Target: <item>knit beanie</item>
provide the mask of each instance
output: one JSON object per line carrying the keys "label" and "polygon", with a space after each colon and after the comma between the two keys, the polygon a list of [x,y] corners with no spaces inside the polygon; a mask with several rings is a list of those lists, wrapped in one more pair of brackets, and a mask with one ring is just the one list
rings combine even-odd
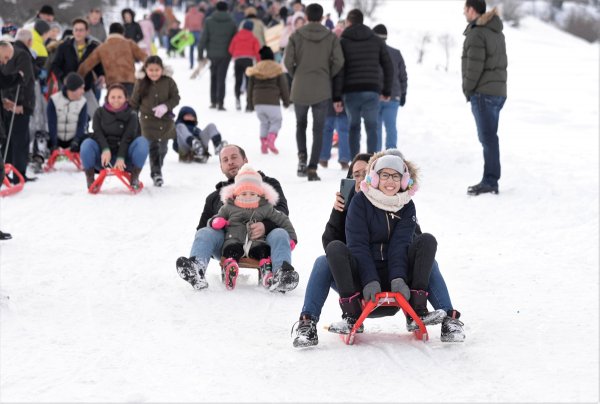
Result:
{"label": "knit beanie", "polygon": [[252,31],[254,27],[254,23],[250,20],[245,20],[243,24],[242,28],[248,30],[248,31]]}
{"label": "knit beanie", "polygon": [[259,52],[261,60],[274,60],[274,54],[272,50],[269,46],[263,46],[260,50]]}
{"label": "knit beanie", "polygon": [[378,36],[383,39],[387,39],[387,29],[384,24],[379,24],[374,27],[373,28],[373,32]]}
{"label": "knit beanie", "polygon": [[53,7],[49,5],[43,5],[38,12],[38,14],[55,15],[54,12]]}
{"label": "knit beanie", "polygon": [[41,36],[42,36],[47,33],[50,29],[50,25],[45,21],[40,19],[35,22],[34,26],[34,30]]}
{"label": "knit beanie", "polygon": [[397,172],[402,175],[406,171],[405,166],[404,160],[400,157],[395,155],[384,155],[376,160],[373,169],[376,173],[385,168],[391,169]]}
{"label": "knit beanie", "polygon": [[72,72],[68,74],[67,75],[64,80],[64,85],[67,90],[71,91],[75,91],[84,86],[84,81],[81,76],[77,73],[76,72]]}
{"label": "knit beanie", "polygon": [[228,3],[224,1],[221,1],[217,2],[215,7],[217,11],[227,11],[228,9]]}
{"label": "knit beanie", "polygon": [[[240,169],[235,177],[234,184],[234,190],[233,194],[235,199],[234,204],[239,207],[244,208],[257,208],[260,200],[260,196],[264,195],[264,192],[262,180],[262,176],[248,164],[244,164]],[[240,194],[245,191],[255,192],[258,195],[251,197],[242,197]]]}

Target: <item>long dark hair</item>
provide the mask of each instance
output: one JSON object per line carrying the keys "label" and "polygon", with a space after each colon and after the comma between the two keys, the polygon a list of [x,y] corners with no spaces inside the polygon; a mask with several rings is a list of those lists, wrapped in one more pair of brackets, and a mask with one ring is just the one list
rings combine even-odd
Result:
{"label": "long dark hair", "polygon": [[146,72],[146,68],[151,64],[155,64],[160,66],[164,72],[164,68],[162,60],[158,55],[154,55],[148,57],[145,61],[142,68],[145,74],[144,78],[140,80],[139,89],[140,97],[143,98],[148,94],[150,87],[152,83]]}

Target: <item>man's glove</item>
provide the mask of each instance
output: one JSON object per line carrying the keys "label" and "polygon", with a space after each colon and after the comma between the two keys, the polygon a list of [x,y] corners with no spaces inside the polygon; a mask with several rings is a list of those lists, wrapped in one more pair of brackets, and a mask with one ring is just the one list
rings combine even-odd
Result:
{"label": "man's glove", "polygon": [[410,296],[410,289],[403,279],[401,278],[396,278],[391,281],[391,291],[396,293],[400,293],[407,300],[409,300]]}
{"label": "man's glove", "polygon": [[151,109],[155,112],[154,113],[155,117],[159,118],[159,119],[163,117],[167,112],[168,111],[168,107],[164,104],[161,104]]}
{"label": "man's glove", "polygon": [[80,150],[79,140],[75,139],[71,141],[70,146],[70,151],[74,153],[78,153]]}
{"label": "man's glove", "polygon": [[365,301],[369,301],[375,302],[375,296],[376,294],[381,292],[381,287],[379,282],[377,281],[370,281],[363,289],[363,297]]}
{"label": "man's glove", "polygon": [[221,217],[217,217],[211,220],[211,227],[216,230],[220,230],[227,226],[228,226],[229,223],[225,218]]}
{"label": "man's glove", "polygon": [[405,104],[406,100],[406,93],[402,93],[400,99],[399,104],[402,108]]}

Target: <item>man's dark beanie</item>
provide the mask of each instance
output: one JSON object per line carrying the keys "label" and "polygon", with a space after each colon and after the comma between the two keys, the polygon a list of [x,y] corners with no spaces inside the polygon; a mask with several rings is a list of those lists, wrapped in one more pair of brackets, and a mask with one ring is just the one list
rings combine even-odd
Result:
{"label": "man's dark beanie", "polygon": [[269,46],[263,46],[260,50],[259,52],[261,60],[274,60],[274,54],[272,50]]}
{"label": "man's dark beanie", "polygon": [[227,3],[223,1],[218,1],[216,5],[216,9],[219,11],[228,11],[228,5]]}
{"label": "man's dark beanie", "polygon": [[53,7],[49,5],[43,5],[40,9],[38,13],[38,14],[55,15],[54,12]]}
{"label": "man's dark beanie", "polygon": [[65,77],[64,81],[64,85],[67,90],[71,91],[75,91],[83,86],[84,86],[84,81],[81,76],[77,73],[75,72],[71,72]]}
{"label": "man's dark beanie", "polygon": [[254,27],[254,23],[250,20],[245,20],[247,21],[244,21],[242,28],[249,31],[252,31]]}
{"label": "man's dark beanie", "polygon": [[50,31],[50,26],[46,21],[42,20],[37,20],[34,25],[34,30],[41,36]]}
{"label": "man's dark beanie", "polygon": [[388,33],[386,28],[385,25],[381,24],[374,26],[373,28],[373,32],[381,38],[383,39],[387,39],[387,35]]}

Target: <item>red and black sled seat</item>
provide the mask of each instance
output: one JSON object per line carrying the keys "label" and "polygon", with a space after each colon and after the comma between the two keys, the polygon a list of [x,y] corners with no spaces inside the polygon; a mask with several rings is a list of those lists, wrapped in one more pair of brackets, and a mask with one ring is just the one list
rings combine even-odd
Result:
{"label": "red and black sled seat", "polygon": [[143,184],[140,180],[138,189],[132,187],[130,182],[131,174],[128,172],[116,169],[117,168],[105,168],[100,171],[98,176],[95,180],[90,186],[88,190],[89,193],[95,194],[99,193],[106,177],[110,176],[114,176],[118,178],[128,189],[130,191],[135,194],[139,193],[143,188]]}
{"label": "red and black sled seat", "polygon": [[[22,190],[25,184],[25,180],[23,176],[12,164],[7,163],[4,164],[5,176],[2,183],[2,188],[0,191],[0,196],[2,197],[12,195]],[[9,174],[12,174],[12,177],[18,178],[18,183],[14,184],[8,178]]]}
{"label": "red and black sled seat", "polygon": [[[378,315],[373,312],[377,309],[389,307],[396,307],[403,310],[405,314],[409,316],[415,321],[419,328],[413,332],[414,336],[419,340],[426,341],[429,339],[426,327],[419,316],[414,311],[408,302],[400,293],[388,292],[376,293],[376,298],[375,302],[369,301],[365,303],[363,301],[363,311],[361,315],[354,325],[350,333],[345,335],[341,335],[344,341],[348,345],[353,345],[357,331],[367,317],[381,317],[381,314]],[[382,315],[394,315],[398,310],[392,311]]]}
{"label": "red and black sled seat", "polygon": [[78,170],[82,170],[82,164],[80,158],[79,152],[73,152],[68,149],[57,148],[53,151],[48,159],[47,163],[44,167],[44,171],[47,172],[54,170],[54,165],[58,159],[65,159],[71,161],[76,166]]}

